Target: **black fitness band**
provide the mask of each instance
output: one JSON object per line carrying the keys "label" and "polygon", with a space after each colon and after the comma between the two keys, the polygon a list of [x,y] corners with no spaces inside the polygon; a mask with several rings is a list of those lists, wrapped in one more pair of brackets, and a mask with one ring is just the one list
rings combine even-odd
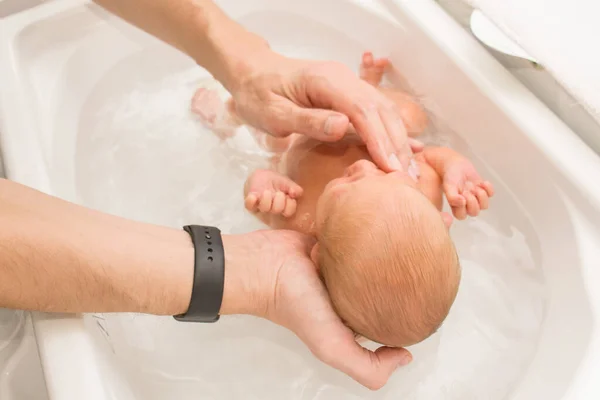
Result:
{"label": "black fitness band", "polygon": [[225,267],[224,250],[220,230],[214,227],[189,225],[183,228],[191,237],[194,247],[195,256],[194,265],[194,276],[192,292],[189,308],[185,314],[173,316],[176,320],[187,322],[203,322],[208,323],[218,321],[223,296],[224,284],[224,271]]}

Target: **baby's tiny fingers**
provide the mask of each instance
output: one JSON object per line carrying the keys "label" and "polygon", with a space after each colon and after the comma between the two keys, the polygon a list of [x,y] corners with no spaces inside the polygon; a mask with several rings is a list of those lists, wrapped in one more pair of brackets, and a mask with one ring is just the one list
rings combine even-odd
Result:
{"label": "baby's tiny fingers", "polygon": [[486,191],[489,197],[492,197],[494,194],[495,192],[492,183],[488,181],[484,181],[480,186],[481,187]]}
{"label": "baby's tiny fingers", "polygon": [[463,220],[466,219],[467,215],[466,207],[464,206],[453,207],[455,206],[452,207],[452,212],[455,218],[459,220]]}
{"label": "baby's tiny fingers", "polygon": [[479,187],[474,190],[474,193],[479,203],[481,210],[485,210],[488,209],[489,205],[489,198],[486,191],[481,187]]}
{"label": "baby's tiny fingers", "polygon": [[457,186],[449,184],[445,184],[444,187],[444,191],[449,204],[452,206],[457,207],[465,206],[466,202],[462,195],[459,194],[459,190]]}
{"label": "baby's tiny fingers", "polygon": [[456,195],[458,196],[450,197],[448,198],[448,202],[451,206],[458,207],[465,207],[467,203],[465,197],[462,195]]}
{"label": "baby's tiny fingers", "polygon": [[284,217],[288,218],[294,215],[296,211],[297,205],[297,204],[296,200],[288,198],[286,202],[285,207],[282,213]]}
{"label": "baby's tiny fingers", "polygon": [[461,193],[470,192],[472,192],[477,185],[478,184],[470,180],[469,180],[467,181],[466,181],[462,190]]}
{"label": "baby's tiny fingers", "polygon": [[276,192],[273,199],[273,205],[272,203],[271,213],[275,214],[279,214],[283,212],[285,208],[286,204],[286,195],[282,192]]}
{"label": "baby's tiny fingers", "polygon": [[258,201],[258,195],[255,193],[250,193],[246,196],[245,201],[245,208],[249,211],[253,212],[257,210],[256,209]]}
{"label": "baby's tiny fingers", "polygon": [[302,196],[303,192],[303,188],[299,185],[295,183],[292,185],[291,185],[288,195],[292,198],[296,199]]}
{"label": "baby's tiny fingers", "polygon": [[260,212],[265,213],[266,213],[270,211],[272,206],[273,194],[271,191],[267,190],[265,191],[264,191],[260,199],[260,202],[258,207]]}
{"label": "baby's tiny fingers", "polygon": [[478,215],[480,210],[479,204],[477,199],[474,194],[469,192],[464,194],[465,197],[467,202],[467,207],[466,205],[467,213],[468,215],[473,217]]}

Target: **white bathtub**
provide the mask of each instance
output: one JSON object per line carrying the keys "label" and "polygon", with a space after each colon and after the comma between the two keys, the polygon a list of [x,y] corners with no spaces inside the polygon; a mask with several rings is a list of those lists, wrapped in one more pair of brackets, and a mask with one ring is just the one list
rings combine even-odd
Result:
{"label": "white bathtub", "polygon": [[[220,1],[227,13],[267,38],[275,49],[293,56],[339,60],[355,68],[361,52],[368,49],[391,58],[435,116],[434,131],[471,157],[498,188],[492,208],[479,220],[456,224],[452,231],[463,261],[464,281],[455,308],[440,333],[414,348],[414,364],[396,373],[384,389],[373,394],[316,361],[293,335],[266,322],[244,317],[225,318],[216,325],[185,325],[166,318],[129,315],[34,315],[34,325],[49,395],[52,400],[91,399],[381,399],[599,399],[600,337],[597,325],[600,319],[600,252],[597,245],[600,241],[600,159],[457,25],[432,1],[309,1]],[[240,232],[257,226],[241,209],[240,191],[247,169],[261,162],[259,155],[243,153],[244,140],[224,145],[202,129],[188,112],[188,101],[198,83],[206,82],[206,74],[185,57],[80,0],[58,0],[4,19],[0,24],[1,141],[7,175],[14,180],[78,203],[132,218],[175,226],[201,222],[220,225],[225,232]]]}
{"label": "white bathtub", "polygon": [[48,399],[36,344],[36,340],[30,316],[22,311],[0,309],[0,399],[5,400],[12,400],[29,399],[44,400]]}

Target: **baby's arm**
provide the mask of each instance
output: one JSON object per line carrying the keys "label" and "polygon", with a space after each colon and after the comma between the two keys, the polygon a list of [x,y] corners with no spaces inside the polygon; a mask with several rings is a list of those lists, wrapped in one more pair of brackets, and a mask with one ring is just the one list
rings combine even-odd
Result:
{"label": "baby's arm", "polygon": [[[273,224],[272,216],[288,218],[294,215],[297,205],[296,200],[303,194],[303,189],[291,179],[274,171],[266,170],[256,170],[247,180],[244,187],[245,207],[256,215],[261,221],[270,226]],[[281,224],[278,224],[278,228],[282,228]]]}
{"label": "baby's arm", "polygon": [[442,187],[448,201],[452,209],[454,216],[458,219],[465,219],[467,215],[472,216],[478,215],[480,211],[488,208],[489,204],[489,198],[493,196],[494,191],[491,183],[487,181],[483,181],[472,164],[469,160],[452,149],[440,147],[427,148],[416,156],[431,167],[441,179]]}

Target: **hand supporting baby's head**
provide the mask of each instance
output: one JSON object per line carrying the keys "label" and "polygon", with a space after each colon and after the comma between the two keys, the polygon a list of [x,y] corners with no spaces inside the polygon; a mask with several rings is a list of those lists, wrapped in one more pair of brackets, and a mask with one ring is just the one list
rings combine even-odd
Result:
{"label": "hand supporting baby's head", "polygon": [[406,185],[384,186],[371,185],[371,190],[357,190],[344,194],[318,227],[318,246],[316,255],[321,273],[338,314],[354,331],[369,339],[388,346],[403,347],[418,343],[433,334],[445,319],[456,296],[460,279],[460,268],[458,258],[447,228],[439,212],[425,196],[415,189]]}

